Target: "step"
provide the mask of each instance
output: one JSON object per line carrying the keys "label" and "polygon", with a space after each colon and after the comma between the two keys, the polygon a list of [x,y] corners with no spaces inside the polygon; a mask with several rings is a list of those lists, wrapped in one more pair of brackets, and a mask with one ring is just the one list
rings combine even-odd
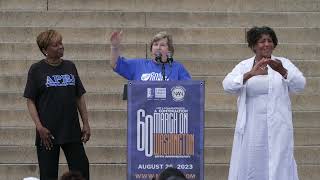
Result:
{"label": "step", "polygon": [[[11,180],[20,180],[25,177],[33,176],[35,177],[39,177],[39,172],[38,165],[36,164],[0,164],[0,179]],[[105,180],[112,180],[116,177],[117,180],[126,179],[126,165],[124,164],[90,164],[90,180],[101,180],[101,176]],[[63,164],[59,166],[59,177],[64,172],[68,171],[68,168],[66,164]]]}
{"label": "step", "polygon": [[[64,44],[65,50],[64,59],[87,59],[106,60],[109,56],[110,51],[109,49],[109,45],[97,44]],[[38,47],[35,43],[31,44],[27,43],[0,43],[0,52],[2,55],[1,59],[11,59],[36,60],[44,58]],[[129,55],[129,57],[145,57],[145,53],[146,45],[142,44],[127,44],[123,49],[123,53]]]}
{"label": "step", "polygon": [[[126,109],[126,102],[122,100],[122,94],[106,93],[88,93],[85,97],[89,109],[94,108],[103,109],[107,108],[112,109]],[[225,110],[236,109],[236,97],[231,95],[216,93],[207,93],[206,98],[205,107],[209,109],[216,109]],[[302,95],[296,95],[291,98],[292,104],[293,104],[292,109],[295,110],[310,110],[308,111],[316,110],[320,110],[319,102],[320,94],[304,94]],[[0,93],[0,97],[3,101],[2,108],[25,108],[25,100],[20,93]]]}
{"label": "step", "polygon": [[[88,111],[89,121],[91,128],[126,128],[127,126],[127,114],[125,110],[113,110],[109,109],[101,110],[89,109]],[[30,127],[34,128],[34,124],[31,118],[27,109],[14,109],[10,108],[12,109],[1,109],[0,112],[0,127]]]}
{"label": "step", "polygon": [[[186,59],[190,58],[193,59],[205,57],[207,59],[214,59],[239,60],[248,58],[253,56],[252,52],[247,46],[247,44],[191,44],[189,45],[176,45],[176,50],[175,57],[178,59]],[[300,44],[280,44],[276,49],[273,54],[277,56],[289,57],[293,60],[307,60],[313,59],[317,60],[320,46],[315,44],[316,45]]]}
{"label": "step", "polygon": [[251,12],[246,13],[238,12],[183,12],[179,13],[173,12],[166,13],[158,12],[146,13],[146,26],[149,27],[215,27],[243,27],[262,26],[267,24],[271,27],[318,27],[320,22],[318,21],[320,14],[319,12],[304,13],[290,12],[277,12],[273,13],[257,12],[259,13]]}
{"label": "step", "polygon": [[141,12],[81,12],[71,11],[67,12],[45,11],[39,11],[41,12],[33,11],[2,11],[0,18],[0,26],[3,27],[52,27],[56,28],[57,27],[145,27],[145,13]]}
{"label": "step", "polygon": [[[106,147],[108,146],[92,147],[85,145],[85,150],[88,157],[90,163],[103,164],[112,164],[127,163],[126,155],[127,157],[127,147]],[[14,164],[29,164],[36,163],[39,161],[37,160],[36,147],[34,146],[0,146],[0,155],[1,163]],[[66,160],[62,148],[60,154],[60,163],[66,163]]]}
{"label": "step", "polygon": [[43,11],[47,10],[47,0],[26,0],[20,1],[22,0],[2,0],[0,3],[0,10],[3,11],[3,10],[18,11],[22,10]]}
{"label": "step", "polygon": [[[232,110],[236,109],[236,96],[226,95],[228,94],[212,93],[208,93],[210,94],[206,94],[205,101],[205,107],[209,109],[229,110],[233,109]],[[293,110],[311,110],[309,111],[316,110],[316,111],[320,110],[319,101],[320,96],[316,94],[310,95],[307,94],[303,95],[295,95],[291,97],[292,107]]]}
{"label": "step", "polygon": [[[76,66],[81,78],[85,76],[99,76],[116,77],[120,78],[120,76],[115,73],[111,68],[108,60],[73,60]],[[21,76],[27,76],[28,71],[31,65],[36,62],[40,61],[40,59],[38,60],[0,60],[0,76],[6,76],[10,75]]]}
{"label": "step", "polygon": [[273,27],[274,30],[280,43],[315,43],[319,42],[320,38],[317,34],[319,34],[320,29],[318,28],[310,28],[306,27],[296,28],[279,28]]}
{"label": "step", "polygon": [[[277,11],[275,12],[284,11],[284,12],[291,11],[317,11],[319,7],[319,2],[317,1],[306,2],[297,0],[293,2],[288,0],[284,1],[269,1],[262,3],[259,1],[248,0],[244,1],[238,0],[231,3],[227,1],[221,1],[209,2],[206,0],[197,1],[197,3],[191,0],[181,2],[165,1],[152,2],[144,0],[131,1],[129,0],[121,1],[111,0],[107,1],[95,0],[90,2],[83,0],[79,1],[65,0],[48,0],[48,10],[65,11],[75,10],[86,11],[90,10],[97,11],[153,11],[151,12],[160,11],[229,11],[259,11],[270,12]],[[5,1],[1,2],[0,10],[47,10],[47,0],[30,0],[21,2],[17,0],[12,0],[10,1]]]}
{"label": "step", "polygon": [[[126,110],[112,110],[108,109],[102,110],[89,109],[88,112],[89,120],[91,128],[127,128],[127,114]],[[34,124],[30,117],[29,112],[25,109],[17,109],[12,108],[8,109],[0,109],[0,127],[29,127],[34,128]],[[236,111],[222,110],[205,110],[205,127],[210,128],[229,128],[235,126],[236,118]],[[320,123],[319,119],[320,115],[320,111],[293,111],[293,124],[295,128],[320,128]]]}
{"label": "step", "polygon": [[300,12],[308,11],[319,12],[319,1],[311,1],[291,0],[270,1],[269,1],[265,3],[261,0],[244,0],[246,1],[242,1],[242,8],[249,11],[263,11],[261,12],[277,11],[275,12],[282,11],[286,12],[291,11],[302,11]]}
{"label": "step", "polygon": [[[206,44],[237,43],[246,43],[245,37],[245,33],[248,28],[236,28],[231,27],[225,28],[221,27],[205,28],[161,28],[129,27],[125,28],[122,28],[123,32],[123,36],[122,43],[150,43],[151,38],[159,31],[166,31],[172,35],[175,44],[192,43]],[[112,31],[119,30],[116,28],[100,28],[92,27],[84,28],[63,27],[59,28],[53,28],[62,34],[64,43],[92,43],[102,44],[106,43],[108,38]],[[320,38],[318,35],[320,32],[320,28],[311,28],[307,27],[299,28],[275,28],[274,29],[280,42],[283,43],[320,43]],[[0,27],[0,41],[4,43],[35,43],[37,35],[41,32],[48,29],[45,27]]]}
{"label": "step", "polygon": [[[110,77],[117,77],[121,80],[120,76],[115,73],[111,68],[108,60],[72,60],[75,64],[80,75],[81,79],[86,77],[84,76],[90,76],[87,78],[94,76],[105,76],[109,78]],[[41,60],[39,59],[37,60],[0,60],[0,76],[27,76],[28,71],[31,65]]]}
{"label": "step", "polygon": [[[214,165],[216,164],[205,165],[205,180],[211,180],[213,176],[214,178],[214,180],[226,180],[228,177],[229,166],[224,164]],[[318,180],[320,175],[320,167],[317,165],[301,165],[299,166],[298,167],[298,174],[300,179],[307,180]]]}
{"label": "step", "polygon": [[[100,109],[125,109],[127,105],[126,101],[122,101],[122,94],[114,93],[87,93],[85,96],[87,105],[89,109],[95,108]],[[226,94],[216,93],[207,93],[205,99],[205,108],[209,109],[224,110],[236,110],[236,96]],[[319,102],[320,102],[320,94],[300,94],[298,95],[292,96],[291,100],[292,104],[292,110],[301,110],[316,111],[320,110]],[[26,107],[26,98],[22,97],[22,93],[14,93],[0,92],[0,97],[1,101],[0,104],[4,109],[11,108],[16,108],[21,109]]]}
{"label": "step", "polygon": [[318,20],[320,17],[320,13],[318,12],[164,12],[129,12],[107,11],[101,11],[97,12],[93,11],[48,11],[44,12],[24,11],[14,12],[16,11],[2,11],[0,18],[0,27],[10,27],[14,26],[23,27],[27,26],[30,27],[160,27],[164,28],[169,27],[178,27],[182,28],[191,27],[246,27],[259,26],[267,24],[272,27],[319,27],[320,23]]}
{"label": "step", "polygon": [[[212,128],[218,128],[235,127],[237,113],[236,111],[222,110],[206,110],[205,113],[205,127]],[[320,127],[320,123],[319,119],[320,115],[320,111],[293,111],[293,124],[295,128],[318,128]]]}
{"label": "step", "polygon": [[[182,63],[194,78],[196,80],[206,80],[208,84],[207,85],[212,88],[222,87],[221,83],[223,79],[239,62],[237,61],[209,60],[190,59],[188,60],[177,60]],[[105,78],[109,79],[114,82],[117,82],[121,81],[126,82],[126,80],[114,72],[109,65],[109,61],[105,60],[73,60],[76,66],[81,78],[84,81],[92,83],[100,78]],[[31,65],[38,61],[20,60],[0,60],[0,77],[5,78],[8,76],[23,76],[26,78],[29,69]],[[292,61],[304,74],[308,81],[308,86],[310,85],[312,89],[311,91],[317,90],[320,74],[319,70],[320,66],[320,60],[304,60],[302,61]],[[220,76],[216,78],[209,76]],[[21,83],[24,84],[23,80],[21,78]],[[213,91],[216,92],[217,90]]]}
{"label": "step", "polygon": [[[193,76],[192,78],[195,80],[204,80],[205,82],[205,87],[206,87],[205,91],[209,93],[220,93],[224,92],[222,85],[222,82],[225,77],[223,76]],[[297,63],[295,63],[304,73],[305,76],[307,76],[306,79],[306,84],[304,91],[303,90],[302,94],[309,94],[316,93],[320,93],[320,77],[309,77],[306,75],[313,75],[312,70],[308,71],[305,71],[305,68],[300,68],[301,67],[302,67],[299,62]],[[216,70],[212,70],[210,71],[214,71]]]}
{"label": "step", "polygon": [[[205,146],[231,146],[233,141],[233,139],[234,129],[230,128],[231,129],[225,128],[206,128],[205,131],[205,142]],[[311,145],[318,146],[320,143],[319,137],[320,135],[319,128],[297,128],[295,129],[294,130],[294,142],[296,146],[313,146]],[[213,137],[215,138],[210,139],[206,137]]]}
{"label": "step", "polygon": [[[89,146],[124,146],[126,143],[126,130],[124,129],[117,129],[113,128],[115,129],[92,129],[91,132],[91,136],[90,141],[86,144]],[[27,128],[21,128],[14,127],[10,128],[0,128],[1,134],[2,134],[0,138],[1,140],[0,145],[13,146],[17,145],[20,146],[30,145],[34,145],[35,137],[35,129]],[[108,137],[108,139],[104,138]]]}
{"label": "step", "polygon": [[[320,147],[318,146],[296,146],[295,148],[294,146],[295,158],[298,165],[308,165],[306,164],[313,165],[319,165],[320,159]],[[205,163],[216,164],[226,164],[230,162],[231,154],[231,147],[229,146],[227,147],[223,146],[221,147],[205,147],[205,151],[204,155],[205,159]]]}
{"label": "step", "polygon": [[[78,68],[81,75],[81,80],[87,92],[100,92],[119,93],[123,93],[123,87],[128,81],[121,77],[115,77],[106,75],[104,76],[87,76],[81,73]],[[23,92],[26,84],[27,78],[26,76],[15,76],[0,76],[0,92]],[[223,93],[224,91],[222,86],[222,82],[225,77],[219,76],[193,76],[193,80],[200,80],[205,81],[205,92],[210,93]],[[312,94],[320,93],[320,77],[307,77],[306,79],[307,85],[304,89],[303,94]],[[196,72],[192,72],[192,74],[196,74]],[[211,71],[215,71],[212,68]]]}
{"label": "step", "polygon": [[[127,162],[127,147],[124,146],[120,147],[108,147],[104,146],[96,147],[90,147],[86,146],[86,153],[88,157],[90,163],[106,163],[110,164],[113,163],[118,164]],[[0,158],[2,164],[6,163],[19,164],[26,164],[37,163],[36,148],[33,146],[0,146]],[[204,160],[205,164],[226,164],[230,162],[231,152],[231,146],[222,146],[214,147],[210,146],[208,147],[204,147]],[[307,164],[312,165],[320,165],[320,146],[296,146],[295,149],[295,158],[297,162],[298,166]],[[62,150],[61,149],[60,156],[60,163],[66,163],[66,160]]]}
{"label": "step", "polygon": [[[118,93],[87,93],[85,96],[86,99],[86,103],[89,109],[95,108],[102,109],[100,108],[117,109],[124,109],[126,106],[126,102],[122,100],[122,94]],[[2,108],[25,108],[26,106],[26,98],[22,97],[24,95],[21,93],[0,93],[0,96]]]}
{"label": "step", "polygon": [[[219,76],[221,81],[240,61],[230,61],[215,59],[210,60],[196,59],[188,59],[186,60],[179,60],[191,74],[196,80],[202,79],[207,80],[208,86],[212,87],[211,86],[217,83],[217,87],[221,87],[221,84],[219,84],[218,79],[213,79],[209,76]],[[85,78],[91,79],[102,78],[104,77],[109,78],[120,79],[125,80],[115,73],[111,68],[109,64],[109,60],[72,60],[75,64],[80,75],[81,79],[85,80]],[[26,76],[31,65],[40,60],[0,60],[0,77],[11,76]],[[305,77],[310,77],[307,82],[312,85],[317,86],[318,78],[320,76],[320,72],[318,70],[320,67],[320,60],[303,60],[299,61],[292,61],[304,74]]]}
{"label": "step", "polygon": [[[166,31],[172,35],[174,42],[179,44],[186,43],[245,43],[245,28],[174,28],[156,28],[134,27],[126,27],[122,29],[123,31],[123,36],[122,43],[150,43],[151,39],[157,32]],[[117,28],[89,27],[87,28],[60,27],[62,28],[53,28],[62,34],[64,43],[80,43],[103,44],[108,43],[109,37],[112,31],[120,30]],[[8,43],[35,43],[37,35],[41,32],[48,29],[44,27],[0,27],[0,41]],[[314,35],[310,33],[306,34],[308,32],[314,32],[315,28],[307,28],[302,32],[306,37],[305,42],[313,38],[307,36]],[[313,41],[317,38],[315,35]]]}
{"label": "step", "polygon": [[[175,53],[174,55],[175,59],[208,59],[231,60],[236,60],[245,59],[253,56],[253,54],[246,44],[175,44]],[[80,59],[85,60],[91,59],[96,60],[105,60],[110,58],[109,45],[103,44],[64,44],[65,50],[64,58],[74,60]],[[37,60],[43,58],[43,57],[36,44],[22,43],[0,43],[0,52],[2,55],[1,60]],[[289,57],[293,60],[319,60],[320,54],[320,44],[282,44],[275,50],[274,55],[278,55],[279,54],[284,57]],[[122,47],[122,55],[129,57],[138,57],[143,58],[147,56],[151,57],[147,44],[124,44]]]}
{"label": "step", "polygon": [[[190,71],[192,75],[201,76],[208,76],[212,75],[219,76],[224,76],[228,73],[232,71],[232,69],[240,62],[232,61],[216,61],[212,60],[204,61],[199,61],[195,60],[191,61],[185,60],[186,61],[181,61],[188,71]],[[300,71],[304,73],[304,76],[309,76],[316,77],[320,76],[320,71],[319,73],[320,65],[320,61],[317,60],[313,61],[308,61],[302,60],[304,61],[292,61],[300,70]]]}
{"label": "step", "polygon": [[[127,172],[127,166],[124,164],[90,164],[90,172],[91,180],[101,180],[101,176],[105,180],[114,180],[115,178],[121,180],[125,180]],[[13,180],[22,179],[23,177],[34,176],[38,176],[38,164],[0,164],[0,179]],[[205,175],[204,180],[212,180],[212,177],[215,177],[214,180],[223,180],[227,179],[228,174],[229,166],[228,164],[206,164],[204,167],[204,171]],[[304,180],[318,180],[320,173],[320,166],[316,165],[299,165],[298,168],[298,173],[300,178]],[[60,174],[68,170],[66,164],[62,164],[64,165],[60,165],[59,170]]]}
{"label": "step", "polygon": [[[240,61],[229,61],[218,59],[203,59],[197,58],[193,59],[189,58],[184,60],[177,60],[182,63],[191,74],[193,76],[224,76],[232,70]],[[71,60],[76,64],[79,74],[84,76],[103,75],[113,76],[120,77],[114,73],[109,64],[109,60],[77,60]],[[37,62],[41,59],[37,60],[0,60],[0,75],[26,75],[30,67],[33,63]],[[320,68],[320,60],[293,60],[292,62],[303,72],[306,77],[310,76],[315,77],[320,76],[318,69]]]}
{"label": "step", "polygon": [[288,0],[276,1],[263,1],[241,0],[233,0],[232,3],[229,1],[211,1],[205,0],[191,1],[193,0],[175,1],[165,0],[159,1],[137,0],[133,1],[127,0],[123,0],[120,2],[116,0],[100,1],[102,0],[92,0],[89,2],[85,0],[80,0],[76,1],[70,0],[49,0],[48,6],[49,10],[65,11],[74,10],[85,11],[89,10],[98,11],[150,11],[155,12],[159,11],[170,12],[182,11],[186,12],[195,11],[226,11],[230,12],[235,11],[262,11],[266,12],[281,11],[317,11],[320,4],[318,1],[310,1],[306,2],[299,0],[292,1]]}
{"label": "step", "polygon": [[[128,81],[123,78],[119,77],[105,76],[87,76],[80,74],[82,75],[81,80],[87,92],[99,92],[106,93],[104,92],[113,93],[122,93],[123,91],[123,87]],[[22,76],[16,75],[18,76],[0,76],[0,92],[18,92],[23,93],[26,85],[27,77],[25,76],[26,75]]]}
{"label": "step", "polygon": [[[126,129],[119,129],[113,128],[111,129],[92,129],[91,138],[87,145],[90,146],[125,146],[127,141]],[[27,128],[11,127],[13,128],[5,127],[1,127],[0,131],[2,135],[1,138],[0,145],[5,146],[12,146],[19,145],[17,146],[28,145],[34,145],[35,128]],[[205,146],[231,146],[233,141],[234,128],[205,128]],[[319,128],[294,128],[295,146],[316,146],[320,145],[320,133]],[[108,137],[107,139],[104,137]]]}

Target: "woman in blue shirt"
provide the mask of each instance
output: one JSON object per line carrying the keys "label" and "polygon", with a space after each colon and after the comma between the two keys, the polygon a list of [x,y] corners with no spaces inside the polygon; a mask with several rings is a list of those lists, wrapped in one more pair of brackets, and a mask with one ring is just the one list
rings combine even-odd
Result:
{"label": "woman in blue shirt", "polygon": [[153,57],[152,59],[137,58],[135,59],[128,59],[122,56],[121,57],[120,47],[122,36],[122,31],[116,31],[111,34],[110,41],[111,46],[110,51],[111,56],[110,65],[114,71],[123,77],[129,80],[154,81],[160,81],[164,80],[168,81],[177,80],[191,80],[191,76],[181,63],[169,59],[174,53],[173,41],[171,36],[165,32],[160,32],[155,35],[152,39],[150,45],[150,51]]}

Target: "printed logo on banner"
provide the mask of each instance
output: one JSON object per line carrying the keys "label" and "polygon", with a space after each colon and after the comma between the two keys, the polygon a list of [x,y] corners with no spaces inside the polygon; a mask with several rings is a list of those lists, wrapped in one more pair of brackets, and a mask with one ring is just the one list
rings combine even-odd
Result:
{"label": "printed logo on banner", "polygon": [[[169,167],[173,167],[179,169],[184,172],[187,178],[191,180],[204,180],[203,175],[203,127],[204,87],[202,82],[186,82],[188,83],[181,82],[177,83],[173,82],[158,83],[154,82],[147,83],[138,81],[133,83],[128,88],[128,104],[128,180],[145,180],[158,177],[160,172]],[[189,95],[192,91],[192,96]]]}
{"label": "printed logo on banner", "polygon": [[186,91],[184,87],[180,86],[175,86],[171,89],[173,100],[176,101],[183,101],[184,99],[185,93]]}
{"label": "printed logo on banner", "polygon": [[194,138],[194,134],[189,132],[189,111],[184,107],[159,107],[155,109],[153,114],[147,114],[144,109],[139,109],[137,112],[137,151],[144,151],[146,157],[150,157],[154,156],[156,158],[166,157],[187,158],[193,156],[195,152],[194,145],[195,141]]}
{"label": "printed logo on banner", "polygon": [[151,88],[147,88],[147,98],[153,98],[153,89]]}
{"label": "printed logo on banner", "polygon": [[167,99],[166,98],[166,88],[155,88],[155,98]]}

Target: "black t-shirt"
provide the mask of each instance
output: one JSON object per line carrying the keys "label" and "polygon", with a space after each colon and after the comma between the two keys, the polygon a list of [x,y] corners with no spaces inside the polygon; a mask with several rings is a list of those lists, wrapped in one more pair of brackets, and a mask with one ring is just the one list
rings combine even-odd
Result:
{"label": "black t-shirt", "polygon": [[[31,66],[28,73],[28,77],[24,93],[24,97],[33,100],[36,106],[41,123],[45,127],[50,131],[55,138],[53,141],[54,144],[61,144],[73,142],[81,142],[81,131],[78,114],[76,99],[82,96],[86,92],[79,77],[75,64],[72,62],[64,59],[61,64],[57,66],[52,66],[46,63],[44,59]],[[39,135],[37,132],[36,145],[39,145],[40,141]]]}

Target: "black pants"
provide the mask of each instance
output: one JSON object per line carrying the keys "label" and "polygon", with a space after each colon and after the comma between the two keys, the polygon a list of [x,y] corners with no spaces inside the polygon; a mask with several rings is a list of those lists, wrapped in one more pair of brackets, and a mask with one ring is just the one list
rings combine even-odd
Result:
{"label": "black pants", "polygon": [[87,157],[82,143],[66,143],[68,144],[58,145],[54,145],[54,147],[50,150],[46,150],[44,146],[37,145],[37,153],[40,172],[40,180],[57,180],[58,178],[59,157],[60,151],[60,147],[63,149],[68,165],[70,171],[77,171],[81,173],[83,177],[87,180],[89,180],[89,162]]}

